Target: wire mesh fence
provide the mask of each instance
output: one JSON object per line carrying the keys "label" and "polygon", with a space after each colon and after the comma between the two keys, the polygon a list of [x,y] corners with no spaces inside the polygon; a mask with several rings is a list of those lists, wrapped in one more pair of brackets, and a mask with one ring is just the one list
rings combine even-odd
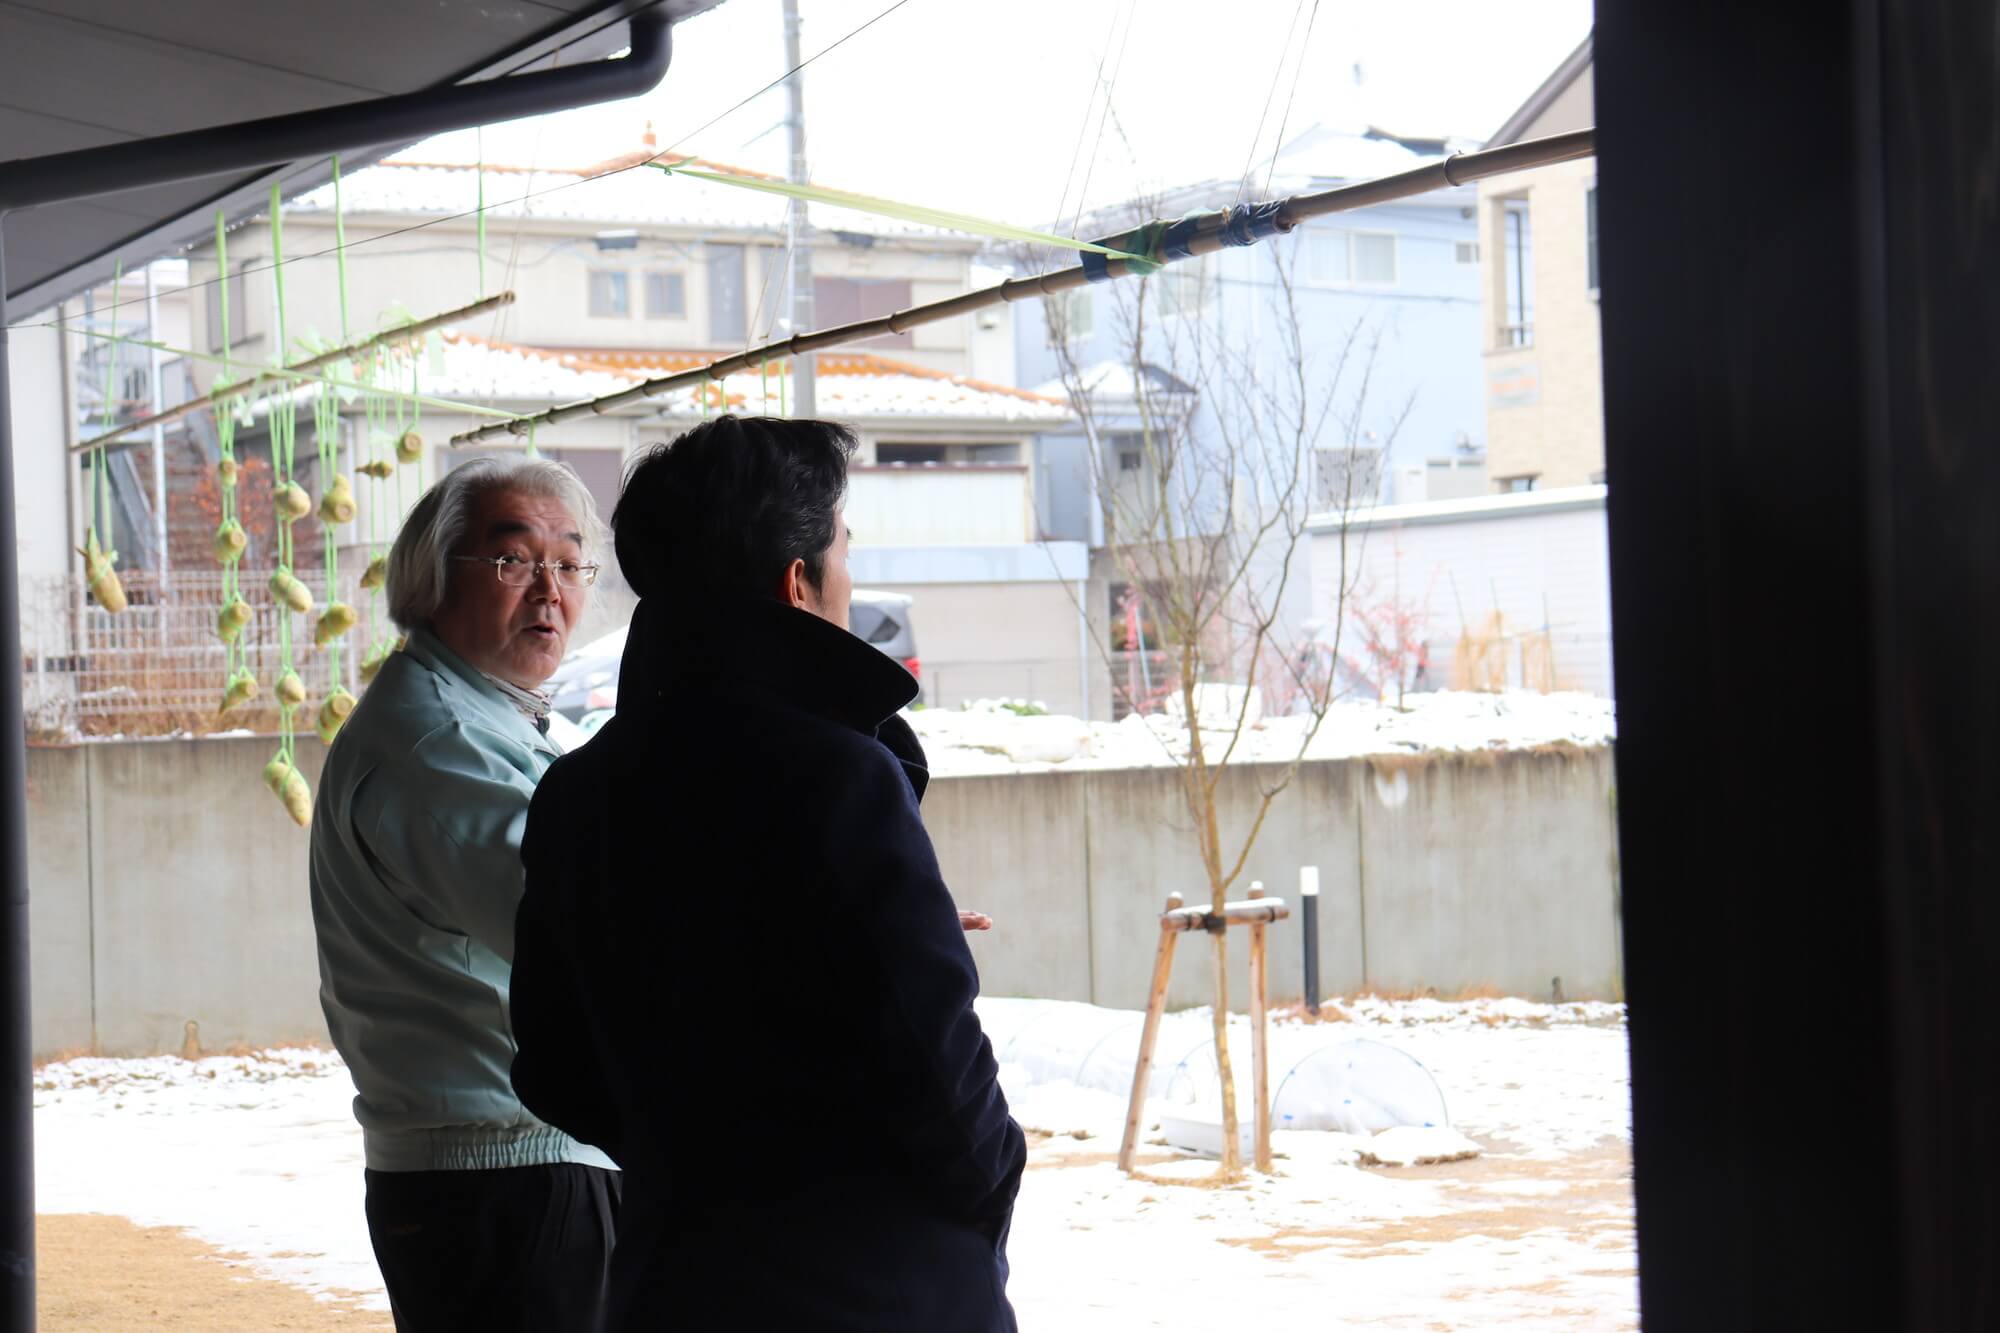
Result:
{"label": "wire mesh fence", "polygon": [[[292,664],[309,696],[294,720],[300,730],[310,732],[317,705],[337,684],[358,692],[360,664],[371,647],[394,633],[377,594],[359,590],[358,573],[342,579],[338,597],[356,608],[361,622],[339,640],[337,677],[334,651],[313,646],[314,616],[293,614],[273,604],[261,585],[268,572],[244,570],[241,583],[253,617],[239,634],[244,660],[260,686],[257,698],[220,713],[228,649],[217,633],[217,614],[223,603],[223,576],[218,570],[161,575],[137,570],[122,574],[129,605],[114,616],[88,599],[81,575],[22,580],[22,631],[25,721],[30,740],[57,742],[87,737],[197,735],[244,729],[275,734],[281,722],[272,689],[281,669],[280,616],[291,615]],[[315,613],[327,602],[324,571],[303,568],[296,573],[313,594]]]}

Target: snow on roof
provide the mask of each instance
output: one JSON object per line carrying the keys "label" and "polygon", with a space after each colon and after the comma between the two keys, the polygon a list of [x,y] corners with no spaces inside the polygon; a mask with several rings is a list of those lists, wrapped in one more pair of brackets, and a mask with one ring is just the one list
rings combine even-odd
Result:
{"label": "snow on roof", "polygon": [[[714,353],[661,352],[638,349],[542,349],[509,344],[453,330],[443,333],[443,372],[425,376],[424,392],[445,397],[516,402],[571,402],[619,392],[648,379],[692,369],[709,361]],[[934,418],[1037,424],[1066,420],[1070,412],[1061,400],[868,353],[820,353],[817,359],[819,411],[844,418]],[[775,410],[785,366],[774,361],[768,378],[754,370],[730,375],[718,386],[729,407],[763,410],[767,397]],[[696,416],[701,410],[696,388],[677,389],[646,400],[649,409]]]}
{"label": "snow on roof", "polygon": [[[582,168],[541,169],[487,164],[484,195],[489,223],[534,218],[594,224],[681,226],[721,230],[782,231],[789,201],[783,197],[665,173],[643,165],[647,155],[638,153]],[[474,212],[481,198],[479,167],[391,159],[343,178],[341,204],[347,214],[443,217]],[[950,241],[958,234],[821,204],[808,205],[810,224],[821,229],[882,237],[919,237]],[[298,213],[332,213],[334,193],[330,184],[307,193],[288,205]],[[705,170],[769,180],[765,174],[697,158],[675,158]]]}
{"label": "snow on roof", "polygon": [[[1129,363],[1115,358],[1092,364],[1078,372],[1078,379],[1085,392],[1105,403],[1136,402],[1138,395],[1138,379]],[[1143,369],[1150,391],[1157,394],[1192,394],[1196,392],[1192,386],[1157,365],[1147,364]],[[1059,378],[1038,386],[1035,393],[1065,403],[1068,398],[1068,386]]]}

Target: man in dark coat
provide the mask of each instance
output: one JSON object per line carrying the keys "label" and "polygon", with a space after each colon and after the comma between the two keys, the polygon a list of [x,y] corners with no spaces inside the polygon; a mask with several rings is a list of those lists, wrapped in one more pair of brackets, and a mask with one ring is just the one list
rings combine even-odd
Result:
{"label": "man in dark coat", "polygon": [[553,764],[534,796],[523,847],[527,886],[517,922],[512,1001],[515,1088],[535,1115],[605,1149],[626,1173],[610,1327],[989,1332],[1016,1328],[1005,1293],[1007,1233],[1026,1155],[972,1005],[979,985],[957,912],[917,810],[927,779],[920,745],[899,712],[917,692],[904,668],[849,633],[844,490],[854,437],[832,423],[722,417],[652,451],[632,473],[613,519],[620,566],[641,599],[621,668],[619,712],[589,744]]}

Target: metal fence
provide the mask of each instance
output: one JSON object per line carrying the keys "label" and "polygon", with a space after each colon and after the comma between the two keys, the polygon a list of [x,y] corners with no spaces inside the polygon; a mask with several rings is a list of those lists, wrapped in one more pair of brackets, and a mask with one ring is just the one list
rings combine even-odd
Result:
{"label": "metal fence", "polygon": [[[238,639],[260,688],[257,699],[219,715],[228,651],[215,632],[224,579],[218,570],[160,575],[138,570],[121,574],[130,604],[114,616],[87,599],[81,574],[22,580],[22,637],[26,725],[31,739],[58,741],[90,736],[202,734],[241,729],[276,733],[280,716],[271,692],[280,667],[280,611],[263,585],[269,571],[243,571],[242,594],[254,612]],[[339,684],[358,691],[358,669],[374,635],[393,634],[377,594],[361,591],[354,582],[359,571],[343,579],[339,598],[356,607],[362,622],[341,639]],[[312,715],[332,686],[332,652],[313,647],[313,617],[290,614],[294,667],[306,685],[309,700],[297,719],[300,730],[310,731]],[[327,601],[324,571],[305,569],[297,573],[313,593],[315,612]]]}

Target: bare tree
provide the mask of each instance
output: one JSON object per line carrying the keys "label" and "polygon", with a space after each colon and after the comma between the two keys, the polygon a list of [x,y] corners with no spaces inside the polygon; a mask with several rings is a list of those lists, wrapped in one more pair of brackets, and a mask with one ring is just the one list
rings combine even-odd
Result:
{"label": "bare tree", "polygon": [[[1370,435],[1366,414],[1381,332],[1357,321],[1330,347],[1311,346],[1304,332],[1293,270],[1296,248],[1279,241],[1248,303],[1223,301],[1214,261],[1187,260],[1146,277],[1090,289],[1114,306],[1116,358],[1079,365],[1070,302],[1046,301],[1049,335],[1069,397],[1084,426],[1110,563],[1131,591],[1125,680],[1113,660],[1113,684],[1127,710],[1177,713],[1186,730],[1162,741],[1177,767],[1214,913],[1239,881],[1274,801],[1290,786],[1336,696],[1335,674],[1314,669],[1318,654],[1329,647],[1335,660],[1355,566],[1348,553],[1349,514],[1376,499],[1381,462],[1410,408],[1407,401]],[[1295,752],[1261,788],[1248,832],[1226,840],[1218,815],[1218,793],[1226,768],[1243,747],[1268,684],[1309,717]],[[1340,541],[1330,618],[1311,644],[1289,610],[1309,575],[1308,515],[1333,515]],[[1227,1037],[1228,985],[1226,934],[1213,931],[1214,1038],[1222,1101],[1223,1179],[1241,1174],[1235,1087]]]}

